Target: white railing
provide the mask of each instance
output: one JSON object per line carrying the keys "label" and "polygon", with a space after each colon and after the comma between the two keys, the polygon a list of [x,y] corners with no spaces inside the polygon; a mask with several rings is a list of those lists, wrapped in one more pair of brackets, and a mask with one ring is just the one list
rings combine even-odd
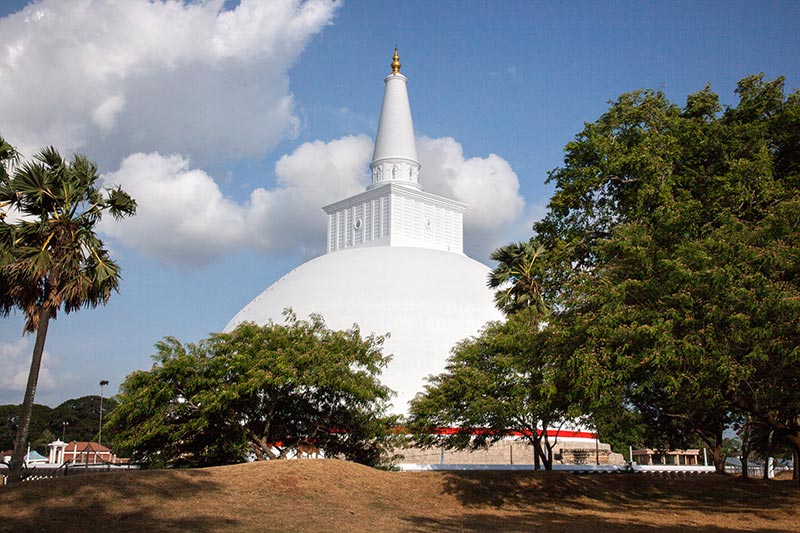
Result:
{"label": "white railing", "polygon": [[[715,470],[713,466],[681,465],[631,465],[627,464],[619,465],[566,465],[558,464],[553,466],[553,471],[563,471],[577,473],[691,473],[695,474],[708,473],[713,473]],[[530,464],[519,465],[499,464],[416,464],[397,464],[398,469],[403,471],[534,471],[534,465]]]}

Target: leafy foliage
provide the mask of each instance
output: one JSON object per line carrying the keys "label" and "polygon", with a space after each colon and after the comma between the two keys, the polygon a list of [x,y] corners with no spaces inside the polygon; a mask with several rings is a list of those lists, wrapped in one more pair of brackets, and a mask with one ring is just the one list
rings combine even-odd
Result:
{"label": "leafy foliage", "polygon": [[[136,202],[119,188],[106,191],[105,195],[93,185],[98,178],[96,165],[80,154],[71,161],[65,161],[53,147],[47,147],[37,154],[32,161],[23,162],[11,177],[4,175],[0,181],[0,208],[3,216],[0,225],[0,240],[3,252],[0,258],[0,311],[7,316],[13,309],[21,309],[27,317],[26,331],[33,332],[38,325],[41,311],[45,309],[53,319],[61,307],[68,313],[84,307],[92,307],[106,303],[112,292],[119,289],[119,268],[94,232],[95,226],[106,211],[117,219],[135,214]],[[11,209],[20,217],[13,223],[5,222],[6,215]]]}
{"label": "leafy foliage", "polygon": [[454,348],[444,373],[431,377],[423,392],[411,402],[409,426],[417,445],[425,447],[440,445],[453,449],[478,449],[511,435],[516,435],[532,444],[536,468],[542,463],[546,469],[552,468],[553,450],[558,437],[551,441],[548,429],[563,426],[573,403],[565,385],[566,376],[563,367],[542,348],[544,335],[539,327],[548,310],[543,295],[541,257],[544,253],[543,247],[533,240],[506,245],[494,251],[491,258],[499,263],[490,274],[487,285],[496,290],[494,303],[508,318],[506,323],[489,324],[478,337],[463,341]]}
{"label": "leafy foliage", "polygon": [[692,432],[714,448],[717,466],[724,460],[722,430],[740,413],[751,415],[800,447],[800,275],[800,92],[784,95],[782,78],[766,81],[760,76],[749,76],[738,84],[739,105],[723,110],[709,87],[688,97],[683,109],[672,103],[660,91],[638,91],[621,96],[599,120],[588,125],[566,148],[565,165],[552,171],[548,180],[557,186],[546,217],[534,225],[537,240],[548,248],[547,279],[559,281],[549,287],[556,311],[549,318],[553,350],[570,356],[578,372],[575,384],[587,392],[587,399],[595,411],[634,407],[653,428],[675,443]]}
{"label": "leafy foliage", "polygon": [[13,166],[18,160],[18,154],[13,146],[8,143],[5,139],[0,136],[0,181],[7,180],[9,175],[9,168]]}
{"label": "leafy foliage", "polygon": [[230,333],[216,334],[196,344],[183,344],[170,337],[157,344],[156,362],[151,370],[134,372],[125,379],[118,399],[120,403],[106,424],[117,435],[114,441],[121,453],[128,453],[137,461],[154,466],[205,466],[240,462],[251,456],[258,460],[286,458],[302,443],[311,443],[329,457],[340,456],[365,464],[377,465],[385,461],[395,419],[385,415],[391,393],[377,378],[390,359],[380,353],[384,338],[373,336],[362,338],[357,327],[344,331],[330,331],[318,315],[305,322],[287,312],[287,325],[271,323],[261,327],[251,323],[242,324]]}
{"label": "leafy foliage", "polygon": [[[43,455],[47,453],[47,444],[56,438],[62,439],[62,434],[65,441],[96,441],[98,436],[100,397],[96,395],[91,395],[67,400],[55,408],[38,404],[33,405],[29,434],[31,447]],[[22,405],[0,405],[0,450],[9,450],[13,448],[15,436],[18,426]],[[117,404],[114,398],[103,398],[104,417],[113,411]],[[103,443],[110,436],[103,433]]]}
{"label": "leafy foliage", "polygon": [[530,308],[511,315],[505,323],[489,324],[478,337],[463,341],[455,347],[443,373],[431,378],[423,393],[412,400],[410,410],[410,428],[418,445],[425,446],[441,445],[453,449],[478,449],[512,434],[532,444],[536,466],[543,464],[547,470],[552,467],[554,441],[543,429],[561,427],[575,406],[570,397],[566,368],[555,361],[542,348],[542,334],[531,326],[531,316],[537,312]]}
{"label": "leafy foliage", "polygon": [[[0,451],[5,451],[12,450],[19,423],[19,417],[21,406],[15,405],[2,405],[0,408]],[[50,407],[37,404],[33,406],[29,435],[30,434],[33,440],[38,440],[40,435],[48,429],[48,423],[52,410]],[[44,450],[32,445],[32,449],[44,454]]]}
{"label": "leafy foliage", "polygon": [[547,310],[543,296],[540,269],[536,269],[542,261],[536,261],[544,252],[544,247],[532,241],[512,243],[495,250],[491,255],[491,259],[499,263],[490,274],[488,282],[489,287],[497,290],[495,294],[495,305],[508,316],[531,307],[535,311],[534,316],[537,321],[546,314]]}

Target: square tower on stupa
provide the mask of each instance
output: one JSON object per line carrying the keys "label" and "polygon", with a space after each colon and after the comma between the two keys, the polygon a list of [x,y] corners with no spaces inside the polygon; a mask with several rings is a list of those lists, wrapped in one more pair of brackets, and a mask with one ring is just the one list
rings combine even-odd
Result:
{"label": "square tower on stupa", "polygon": [[407,78],[399,72],[401,66],[397,49],[395,49],[391,73],[384,78],[385,89],[372,160],[370,165],[372,182],[364,192],[323,207],[328,216],[327,252],[332,252],[349,248],[367,246],[409,246],[435,249],[458,253],[463,253],[463,215],[468,205],[426,192],[419,181],[421,166],[417,159],[413,124],[407,89]]}

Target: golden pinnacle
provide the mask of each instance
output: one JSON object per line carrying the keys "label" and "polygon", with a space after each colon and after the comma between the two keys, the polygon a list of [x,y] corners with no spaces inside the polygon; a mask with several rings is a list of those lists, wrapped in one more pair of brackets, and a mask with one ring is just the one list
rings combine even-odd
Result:
{"label": "golden pinnacle", "polygon": [[392,74],[398,74],[401,66],[399,59],[398,50],[396,46],[395,48],[393,58],[392,63],[391,61]]}

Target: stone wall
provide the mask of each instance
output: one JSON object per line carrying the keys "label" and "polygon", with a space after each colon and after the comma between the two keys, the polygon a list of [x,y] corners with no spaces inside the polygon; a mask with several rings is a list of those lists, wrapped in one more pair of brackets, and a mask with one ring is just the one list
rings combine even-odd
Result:
{"label": "stone wall", "polygon": [[[528,444],[522,441],[511,439],[505,439],[491,445],[487,449],[472,451],[456,451],[439,448],[432,448],[424,449],[411,447],[394,450],[405,458],[399,463],[417,464],[534,464],[534,449]],[[593,443],[583,442],[558,442],[554,449],[554,464],[596,464],[598,460],[601,465],[625,463],[622,455],[612,452],[609,445],[600,443],[597,450]]]}

